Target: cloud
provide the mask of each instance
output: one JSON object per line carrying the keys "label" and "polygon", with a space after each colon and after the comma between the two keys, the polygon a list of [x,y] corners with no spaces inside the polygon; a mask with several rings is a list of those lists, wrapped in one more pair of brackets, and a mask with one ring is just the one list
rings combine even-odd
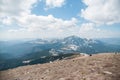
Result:
{"label": "cloud", "polygon": [[15,16],[22,15],[27,13],[27,14],[31,12],[31,9],[33,6],[38,0],[0,0],[0,17],[7,16]]}
{"label": "cloud", "polygon": [[[7,0],[6,1],[2,0],[0,2],[1,6],[0,4],[0,24],[4,25],[5,27],[5,25],[12,26],[16,26],[16,28],[12,28],[8,29],[8,33],[7,31],[5,32],[7,35],[11,35],[15,34],[16,38],[21,36],[26,37],[36,37],[34,36],[39,37],[37,36],[42,37],[42,36],[47,37],[58,37],[58,35],[62,37],[63,36],[74,34],[77,34],[78,31],[76,30],[79,30],[77,26],[76,28],[77,19],[76,18],[72,18],[69,20],[64,20],[60,18],[56,18],[52,15],[45,16],[32,14],[31,11],[31,10],[35,4],[36,4],[38,0]],[[47,0],[46,3],[47,6],[52,7],[60,7],[64,4],[64,0]],[[29,36],[25,36],[24,34],[29,34]]]}
{"label": "cloud", "polygon": [[[101,30],[97,27],[96,26],[94,23],[82,23],[80,28],[79,31],[79,36],[89,38],[98,37],[98,34],[101,34]],[[100,35],[99,37],[101,37]]]}
{"label": "cloud", "polygon": [[12,33],[16,32],[14,33],[19,32],[25,32],[27,30],[25,28],[22,28],[18,29],[9,29],[8,32]]}
{"label": "cloud", "polygon": [[64,20],[59,18],[55,18],[53,15],[43,16],[39,16],[31,14],[27,15],[18,17],[16,17],[16,22],[20,28],[17,30],[13,30],[15,29],[8,31],[11,32],[24,32],[22,31],[27,32],[34,33],[35,35],[38,34],[42,36],[44,35],[44,36],[48,37],[48,33],[49,35],[49,37],[55,36],[57,37],[58,35],[65,36],[73,34],[73,35],[77,33],[75,32],[78,32],[79,28],[78,30],[77,24],[77,20],[76,18],[72,18],[69,20]]}
{"label": "cloud", "polygon": [[64,5],[65,1],[66,0],[46,0],[46,4],[47,8],[46,9],[58,7],[62,7]]}
{"label": "cloud", "polygon": [[31,14],[32,15],[21,16],[21,18],[17,17],[16,19],[19,25],[19,26],[28,28],[32,30],[33,31],[37,29],[37,30],[41,29],[40,30],[42,29],[44,30],[55,29],[61,29],[73,27],[76,25],[77,21],[77,19],[73,18],[70,20],[65,20],[58,18],[53,17],[52,15],[44,16],[39,16]]}
{"label": "cloud", "polygon": [[30,14],[31,14],[31,9],[33,8],[34,4],[38,2],[38,0],[0,0],[0,23],[6,25],[11,25],[12,23],[16,23],[16,17],[19,17],[20,19],[20,16],[24,15],[23,16]]}
{"label": "cloud", "polygon": [[[88,6],[86,9],[82,10],[82,12],[81,16],[87,20],[91,21],[88,23],[81,23],[81,27],[78,23],[79,20],[75,18],[74,17],[68,20],[65,20],[61,18],[56,18],[52,15],[42,16],[44,15],[36,15],[31,13],[31,9],[35,6],[38,1],[42,1],[40,0],[4,0],[0,0],[0,25],[2,25],[2,28],[0,29],[1,33],[0,34],[0,38],[39,38],[43,37],[46,38],[60,37],[64,37],[72,35],[77,35],[83,37],[92,37],[104,35],[103,33],[107,32],[107,31],[102,32],[102,31],[98,29],[94,23],[98,23],[102,24],[106,23],[109,24],[118,23],[119,21],[119,15],[118,17],[119,10],[117,10],[115,6],[119,6],[117,4],[110,9],[112,10],[108,10],[109,9],[109,5],[108,3],[104,1],[105,4],[103,5],[102,3],[98,5],[97,3],[98,3],[102,2],[99,0],[95,0],[97,1],[93,2],[90,0],[84,0],[84,3]],[[46,0],[46,8],[62,7],[64,5],[65,1],[66,0]],[[105,9],[103,7],[106,3],[108,5],[104,6],[106,7],[107,11],[103,10],[98,10],[96,9],[101,8]],[[5,28],[7,25],[7,28],[3,29],[3,25]],[[112,32],[108,32],[109,33],[112,35]],[[102,7],[100,7],[101,4]],[[113,11],[113,13],[110,12]],[[101,15],[103,13],[105,14]],[[108,0],[111,1],[113,0]],[[94,7],[97,6],[99,7]],[[101,13],[100,15],[99,12]],[[115,16],[116,14],[116,18]],[[100,2],[97,2],[98,1]],[[111,3],[112,5],[112,2]]]}
{"label": "cloud", "polygon": [[12,21],[13,21],[12,18],[8,17],[3,17],[5,18],[0,18],[0,22],[3,24],[7,25],[11,25]]}
{"label": "cloud", "polygon": [[120,4],[120,0],[83,0],[83,2],[87,7],[86,8],[81,10],[81,17],[82,17],[87,20],[98,24],[109,24],[120,23],[120,8],[119,10],[120,7],[119,2]]}
{"label": "cloud", "polygon": [[95,24],[91,23],[83,23],[80,28],[80,32],[85,32],[89,31],[94,30]]}

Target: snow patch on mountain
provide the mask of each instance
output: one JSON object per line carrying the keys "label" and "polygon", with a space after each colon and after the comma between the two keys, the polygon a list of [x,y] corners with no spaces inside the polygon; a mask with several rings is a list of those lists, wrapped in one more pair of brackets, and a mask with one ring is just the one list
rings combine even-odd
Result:
{"label": "snow patch on mountain", "polygon": [[70,49],[75,51],[80,47],[76,45],[71,45],[71,44],[67,46],[69,49]]}
{"label": "snow patch on mountain", "polygon": [[52,49],[48,52],[53,56],[58,56],[58,52],[55,51],[55,49]]}
{"label": "snow patch on mountain", "polygon": [[31,60],[25,60],[27,61],[22,61],[22,63],[26,64],[31,62]]}

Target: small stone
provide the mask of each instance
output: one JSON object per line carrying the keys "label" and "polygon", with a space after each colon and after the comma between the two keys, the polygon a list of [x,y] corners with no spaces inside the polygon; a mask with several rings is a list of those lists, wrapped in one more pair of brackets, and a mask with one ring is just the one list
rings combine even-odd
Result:
{"label": "small stone", "polygon": [[112,74],[112,72],[106,71],[102,72],[105,74]]}
{"label": "small stone", "polygon": [[58,80],[65,80],[65,78],[61,78]]}

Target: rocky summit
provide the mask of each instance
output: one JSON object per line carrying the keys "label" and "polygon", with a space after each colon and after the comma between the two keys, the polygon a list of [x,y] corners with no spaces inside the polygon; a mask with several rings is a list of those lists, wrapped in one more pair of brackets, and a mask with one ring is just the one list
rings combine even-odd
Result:
{"label": "rocky summit", "polygon": [[7,70],[3,71],[0,71],[0,80],[119,80],[120,78],[120,54],[118,53],[99,53],[99,54],[76,56],[72,56],[72,57],[61,60],[57,60],[53,62],[42,64],[29,65],[12,69]]}

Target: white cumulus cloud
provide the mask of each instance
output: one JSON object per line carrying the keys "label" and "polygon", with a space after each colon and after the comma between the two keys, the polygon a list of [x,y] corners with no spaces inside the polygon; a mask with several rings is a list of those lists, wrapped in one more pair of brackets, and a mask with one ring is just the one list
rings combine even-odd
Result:
{"label": "white cumulus cloud", "polygon": [[62,7],[64,5],[65,1],[66,0],[46,0],[46,4],[47,8],[45,9],[57,7]]}
{"label": "white cumulus cloud", "polygon": [[[79,34],[81,37],[85,37],[89,38],[98,37],[98,35],[102,33],[100,29],[97,27],[96,26],[94,23],[82,23],[80,29],[79,30]],[[101,37],[100,35],[99,37]]]}
{"label": "white cumulus cloud", "polygon": [[34,4],[39,0],[0,0],[0,17],[7,16],[13,16],[18,15],[16,16],[24,14],[32,12],[31,11],[31,9],[33,5]]}
{"label": "white cumulus cloud", "polygon": [[85,32],[89,31],[94,30],[95,24],[91,23],[83,23],[80,28],[80,32]]}
{"label": "white cumulus cloud", "polygon": [[16,30],[12,29],[8,31],[11,32],[28,32],[36,34],[34,35],[39,34],[39,36],[54,37],[52,36],[56,37],[54,36],[58,37],[58,35],[65,36],[73,34],[73,35],[77,34],[77,33],[79,29],[78,28],[80,27],[77,27],[77,21],[79,21],[75,18],[71,18],[70,20],[64,20],[59,18],[55,18],[53,15],[43,16],[39,16],[31,14],[23,16],[17,17],[16,16],[16,20],[17,24],[21,27],[20,28]]}
{"label": "white cumulus cloud", "polygon": [[120,8],[119,10],[120,6],[120,0],[83,0],[83,2],[87,7],[86,8],[81,10],[81,17],[83,17],[85,19],[95,23],[102,24],[109,24],[120,23]]}

